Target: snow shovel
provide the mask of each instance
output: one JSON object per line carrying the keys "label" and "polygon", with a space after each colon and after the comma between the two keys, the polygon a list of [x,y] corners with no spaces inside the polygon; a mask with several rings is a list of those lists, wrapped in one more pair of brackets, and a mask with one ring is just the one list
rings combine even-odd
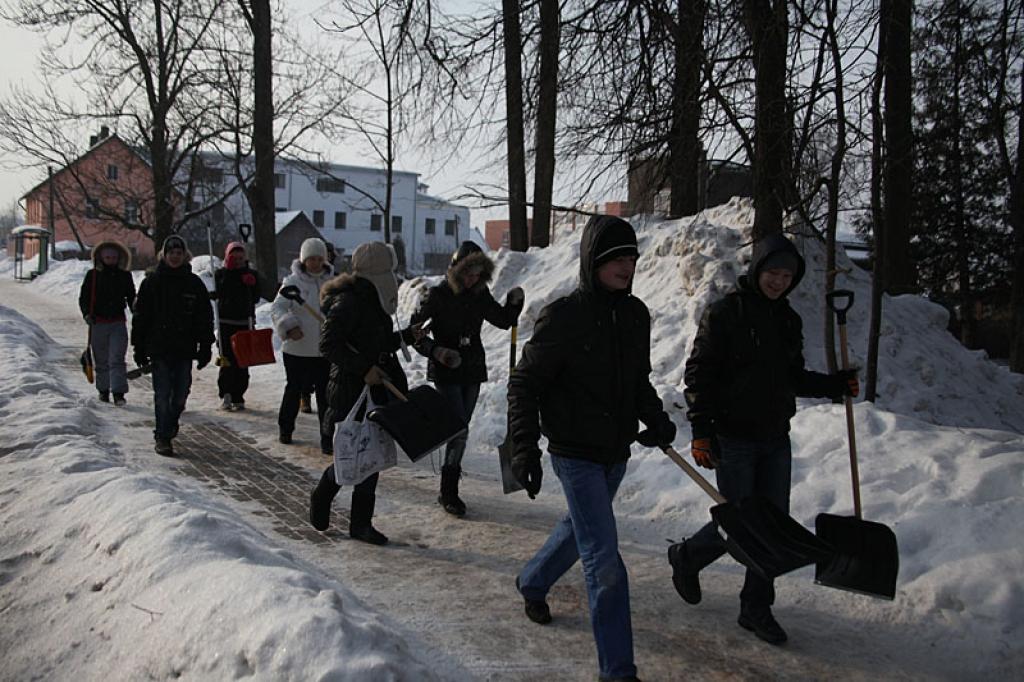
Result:
{"label": "snow shovel", "polygon": [[810,564],[829,560],[833,553],[832,548],[766,499],[757,495],[738,501],[729,501],[671,446],[662,446],[662,450],[717,503],[710,511],[713,519],[725,536],[725,548],[732,557],[767,580]]}
{"label": "snow shovel", "polygon": [[[853,490],[854,516],[850,517],[821,513],[816,518],[816,535],[836,549],[835,555],[828,560],[817,563],[815,581],[819,584],[890,600],[894,600],[899,564],[897,540],[892,530],[883,524],[862,520],[852,398],[845,396],[845,406]],[[846,327],[846,313],[853,303],[854,293],[848,290],[835,290],[827,294],[826,298],[829,308],[835,313],[839,327],[843,370],[849,369]]]}
{"label": "snow shovel", "polygon": [[[499,447],[499,459],[502,484],[504,494],[508,494],[524,489],[511,469],[511,460],[513,452],[513,445],[511,435],[510,423],[507,421],[506,437]],[[516,360],[517,325],[512,325],[511,330],[510,364],[509,373],[510,377],[515,368]]]}
{"label": "snow shovel", "polygon": [[151,364],[145,364],[135,368],[126,372],[126,379],[133,380],[141,378],[144,374],[148,374],[152,372],[152,368]]}
{"label": "snow shovel", "polygon": [[366,415],[367,419],[380,425],[398,444],[409,458],[415,462],[459,436],[466,433],[468,427],[464,420],[454,412],[449,403],[433,386],[425,385],[414,387],[404,394],[385,378],[382,383],[399,400],[375,408]]}
{"label": "snow shovel", "polygon": [[[223,353],[220,326],[218,302],[215,300],[212,305],[213,312],[215,336],[218,352],[218,356],[214,364],[218,367],[230,367],[231,363]],[[216,281],[213,263],[212,236],[210,223],[208,222],[206,228],[207,239],[208,243],[209,265],[210,276],[214,284],[214,294],[216,294]]]}
{"label": "snow shovel", "polygon": [[324,321],[324,317],[304,300],[297,285],[288,285],[280,289],[278,293],[283,297],[299,304],[316,319],[322,324]]}
{"label": "snow shovel", "polygon": [[83,371],[89,384],[94,384],[94,362],[91,350],[91,325],[90,325],[86,348],[81,355],[80,360]]}

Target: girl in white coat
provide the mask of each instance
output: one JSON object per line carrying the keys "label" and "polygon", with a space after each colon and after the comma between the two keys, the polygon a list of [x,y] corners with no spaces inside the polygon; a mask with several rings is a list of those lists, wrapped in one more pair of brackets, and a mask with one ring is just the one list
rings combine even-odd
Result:
{"label": "girl in white coat", "polygon": [[[302,394],[315,393],[318,417],[321,423],[326,405],[325,393],[329,371],[329,362],[319,354],[321,319],[313,312],[319,308],[320,289],[332,276],[332,272],[326,264],[327,248],[320,238],[309,238],[302,243],[299,258],[292,263],[291,274],[284,278],[281,287],[294,286],[299,289],[304,305],[278,294],[272,304],[271,313],[276,331],[281,339],[286,378],[286,384],[279,411],[279,441],[290,445]],[[333,453],[332,443],[319,428],[321,451],[329,456]]]}

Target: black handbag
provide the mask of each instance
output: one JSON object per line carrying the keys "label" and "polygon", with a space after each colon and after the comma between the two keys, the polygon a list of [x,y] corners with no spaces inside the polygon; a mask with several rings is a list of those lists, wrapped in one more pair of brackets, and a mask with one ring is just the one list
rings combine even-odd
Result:
{"label": "black handbag", "polygon": [[366,418],[378,424],[394,439],[409,458],[415,462],[457,437],[466,433],[468,428],[467,424],[453,409],[447,399],[431,386],[421,385],[410,390],[403,399],[390,401],[385,405],[376,407],[368,413]]}

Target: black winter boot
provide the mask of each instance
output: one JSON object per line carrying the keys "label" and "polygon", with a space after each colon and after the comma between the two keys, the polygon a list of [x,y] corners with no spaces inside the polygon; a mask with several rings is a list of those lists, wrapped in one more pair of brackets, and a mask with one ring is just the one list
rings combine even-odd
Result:
{"label": "black winter boot", "polygon": [[685,541],[670,546],[668,550],[668,560],[672,568],[672,579],[674,587],[683,600],[690,604],[697,604],[701,601],[702,597],[699,579],[700,566],[695,566],[688,554]]}
{"label": "black winter boot", "polygon": [[311,525],[317,530],[326,532],[330,523],[331,504],[341,487],[335,482],[333,466],[329,466],[325,469],[321,478],[311,494],[309,517]]}
{"label": "black winter boot", "polygon": [[740,626],[749,631],[753,631],[756,636],[769,644],[780,645],[786,642],[788,638],[786,633],[774,618],[769,607],[752,607],[741,604],[741,612],[737,622]]}
{"label": "black winter boot", "polygon": [[349,534],[352,539],[376,545],[386,545],[389,541],[387,537],[372,526],[372,521],[375,505],[375,482],[371,486],[368,480],[356,486],[353,491],[351,503],[351,511],[349,529]]}
{"label": "black winter boot", "polygon": [[443,465],[441,471],[441,482],[440,493],[438,501],[448,513],[461,517],[465,515],[466,511],[466,504],[459,498],[458,489],[459,479],[461,475],[461,467],[454,465]]}

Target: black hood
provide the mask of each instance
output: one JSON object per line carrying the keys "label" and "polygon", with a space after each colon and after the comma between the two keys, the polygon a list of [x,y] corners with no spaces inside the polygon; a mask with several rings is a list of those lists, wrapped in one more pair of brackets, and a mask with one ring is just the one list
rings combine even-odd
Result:
{"label": "black hood", "polygon": [[[632,226],[627,222],[617,217],[605,215],[597,215],[591,217],[585,226],[580,245],[580,265],[579,288],[584,291],[589,292],[600,289],[597,279],[595,263],[597,256],[597,246],[601,240],[602,235],[613,226],[624,226],[633,231]],[[631,293],[632,281],[630,285],[624,293]]]}
{"label": "black hood", "polygon": [[755,243],[752,257],[746,277],[746,286],[759,294],[758,278],[764,262],[771,255],[778,252],[788,252],[796,258],[797,268],[790,286],[780,298],[784,298],[797,287],[804,275],[806,266],[803,258],[790,240],[780,233],[776,233],[766,237]]}

